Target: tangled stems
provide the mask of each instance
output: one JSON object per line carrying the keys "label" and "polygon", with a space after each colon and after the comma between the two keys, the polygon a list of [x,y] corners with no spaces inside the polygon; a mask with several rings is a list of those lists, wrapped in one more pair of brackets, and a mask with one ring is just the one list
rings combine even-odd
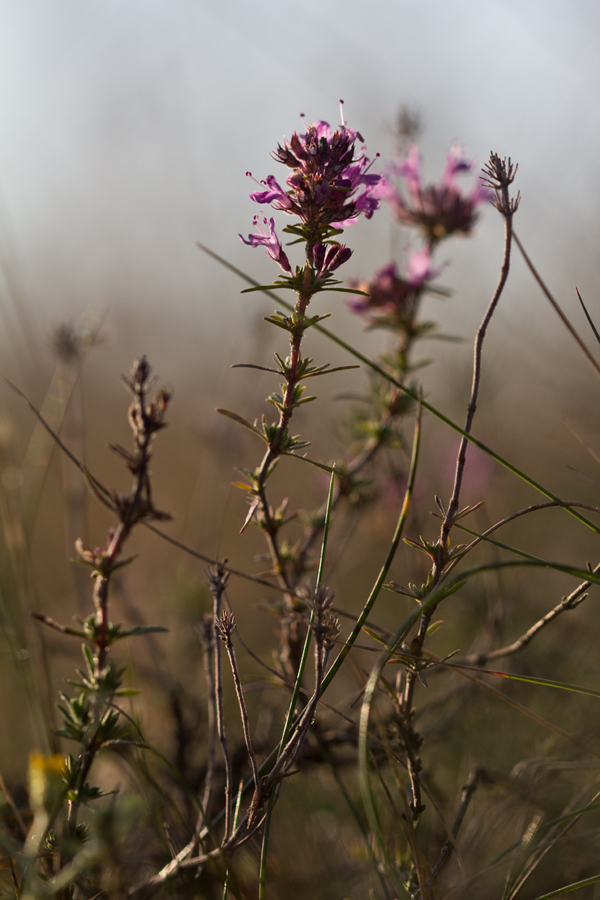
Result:
{"label": "tangled stems", "polygon": [[[470,194],[465,194],[457,184],[457,174],[471,172],[473,166],[456,144],[451,148],[440,184],[426,186],[422,179],[420,157],[416,145],[412,145],[406,158],[392,168],[391,172],[404,178],[410,201],[386,177],[378,190],[380,196],[389,203],[395,220],[417,232],[421,247],[407,249],[404,271],[402,275],[395,262],[388,263],[376,273],[371,281],[351,280],[350,285],[362,292],[349,298],[348,306],[351,311],[365,317],[369,328],[387,328],[394,336],[396,344],[392,351],[381,356],[381,364],[400,387],[372,378],[369,394],[363,398],[368,404],[368,413],[356,417],[356,430],[360,443],[354,454],[336,464],[339,473],[333,506],[346,496],[352,503],[371,499],[368,471],[381,450],[389,446],[404,447],[404,440],[400,430],[402,419],[414,409],[414,403],[403,389],[414,366],[411,357],[416,341],[429,335],[434,327],[433,323],[419,322],[418,314],[425,291],[443,294],[447,292],[430,284],[440,275],[443,266],[434,266],[433,254],[440,242],[456,233],[470,235],[478,217],[478,205],[491,197],[491,193],[477,177]],[[298,584],[307,572],[310,551],[322,528],[323,515],[321,510],[311,517],[295,555],[294,582]]]}
{"label": "tangled stems", "polygon": [[[512,238],[512,220],[519,203],[519,195],[514,199],[509,198],[509,188],[516,174],[516,166],[492,153],[488,164],[484,170],[488,184],[495,192],[494,205],[505,220],[505,236],[503,258],[499,280],[476,336],[474,347],[474,361],[471,394],[465,419],[464,432],[458,452],[453,492],[442,523],[438,540],[427,548],[434,562],[427,583],[428,592],[435,589],[443,579],[447,565],[453,559],[449,544],[449,536],[459,510],[460,494],[466,459],[468,440],[476,410],[481,377],[481,364],[483,343],[489,323],[504,289],[509,273]],[[414,819],[418,818],[424,807],[421,801],[418,774],[422,763],[417,753],[422,739],[414,732],[412,703],[419,669],[414,666],[408,666],[403,694],[399,712],[405,740],[409,773],[413,795],[411,809]],[[422,615],[418,631],[411,643],[411,654],[415,657],[421,656],[432,617],[440,600],[428,608]]]}

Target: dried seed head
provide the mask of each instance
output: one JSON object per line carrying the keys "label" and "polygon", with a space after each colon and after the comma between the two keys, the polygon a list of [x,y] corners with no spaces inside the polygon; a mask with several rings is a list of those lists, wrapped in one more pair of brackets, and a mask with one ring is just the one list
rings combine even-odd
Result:
{"label": "dried seed head", "polygon": [[130,375],[133,384],[141,386],[147,382],[150,376],[151,371],[151,367],[145,355],[143,355],[135,360],[132,367]]}
{"label": "dried seed head", "polygon": [[330,651],[339,638],[341,629],[339,620],[331,610],[335,594],[328,591],[326,586],[320,585],[315,588],[313,598],[313,605],[314,617],[313,630],[317,643],[321,644],[326,651]]}
{"label": "dried seed head", "polygon": [[220,595],[225,591],[229,578],[229,574],[226,570],[227,559],[221,561],[217,561],[215,565],[208,566],[205,571],[206,576],[208,580],[208,585],[212,593]]}
{"label": "dried seed head", "polygon": [[214,624],[219,635],[224,642],[230,641],[232,635],[235,630],[236,626],[235,618],[233,614],[226,610],[224,610]]}
{"label": "dried seed head", "polygon": [[495,197],[492,203],[501,214],[509,216],[516,212],[520,202],[520,192],[511,200],[508,195],[508,189],[515,179],[519,164],[513,164],[510,157],[501,159],[498,154],[491,152],[489,161],[483,169],[483,182],[494,191]]}

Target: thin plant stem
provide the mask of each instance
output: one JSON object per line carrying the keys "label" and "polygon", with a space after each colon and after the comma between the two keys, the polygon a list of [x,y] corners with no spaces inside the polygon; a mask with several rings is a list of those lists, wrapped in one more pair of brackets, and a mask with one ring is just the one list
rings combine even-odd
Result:
{"label": "thin plant stem", "polygon": [[240,676],[232,640],[232,634],[235,627],[235,621],[233,615],[224,610],[217,624],[217,628],[226,648],[234,681],[235,689],[241,716],[244,737],[254,779],[255,791],[259,791],[260,779],[256,757],[253,747],[250,732],[249,719]]}
{"label": "thin plant stem", "polygon": [[375,855],[367,830],[358,810],[348,792],[334,760],[316,731],[312,733],[316,744],[323,758],[328,765],[331,772],[350,811],[364,840],[365,848],[370,860],[373,870],[377,875],[386,900],[392,900],[391,896]]}
{"label": "thin plant stem", "polygon": [[[225,830],[224,841],[231,836],[233,791],[232,782],[232,765],[225,728],[223,705],[222,663],[221,644],[216,640],[214,651],[214,684],[217,733],[223,757],[225,770]],[[220,562],[216,567],[207,569],[210,588],[213,595],[213,622],[216,629],[221,613],[222,597],[227,585],[227,576]]]}
{"label": "thin plant stem", "polygon": [[[238,824],[239,817],[241,806],[241,802],[244,790],[244,783],[242,779],[239,786],[234,810],[233,825],[233,829],[235,830]],[[224,881],[223,894],[222,900],[227,900],[229,892],[229,884],[232,873],[231,868],[232,864],[229,860],[227,868],[226,876]]]}
{"label": "thin plant stem", "polygon": [[[311,638],[311,629],[309,628],[306,635],[303,648],[299,667],[282,734],[280,745],[282,750],[288,738],[302,682],[304,670],[308,656]],[[335,472],[331,476],[328,494],[319,565],[316,582],[316,588],[322,584],[330,522],[334,492]],[[314,623],[314,612],[311,612],[310,625]]]}
{"label": "thin plant stem", "polygon": [[516,233],[513,233],[513,238],[521,253],[526,264],[537,283],[566,328],[572,336],[581,350],[592,366],[597,374],[600,375],[600,366],[584,343],[582,339],[576,331],[543,280],[524,248]]}
{"label": "thin plant stem", "polygon": [[[591,586],[591,582],[585,580],[567,596],[562,599],[556,606],[542,617],[522,635],[516,640],[510,644],[495,650],[454,659],[453,662],[481,666],[491,661],[513,655],[519,652],[527,646],[539,632],[560,615],[566,611],[574,609],[587,598],[586,590]],[[600,573],[600,563],[592,571],[596,574]]]}
{"label": "thin plant stem", "polygon": [[454,840],[457,836],[470,803],[478,784],[484,773],[484,771],[481,766],[476,765],[472,768],[467,782],[463,788],[460,805],[454,822],[452,828],[452,836],[453,840],[448,839],[443,846],[438,859],[432,870],[432,876],[435,880],[445,867],[449,861],[455,848]]}
{"label": "thin plant stem", "polygon": [[209,808],[215,773],[215,750],[217,733],[217,718],[214,673],[214,618],[207,613],[201,626],[202,644],[204,652],[204,669],[207,688],[207,699],[208,715],[207,728],[208,732],[207,741],[207,764],[204,791],[202,802],[202,813],[198,820],[197,833],[199,833],[203,822],[208,816]]}

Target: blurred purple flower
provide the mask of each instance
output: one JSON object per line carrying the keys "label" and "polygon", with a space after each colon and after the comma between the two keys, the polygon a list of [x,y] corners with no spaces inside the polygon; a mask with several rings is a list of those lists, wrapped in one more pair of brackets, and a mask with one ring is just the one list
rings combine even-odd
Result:
{"label": "blurred purple flower", "polygon": [[407,283],[414,289],[420,290],[427,281],[431,281],[439,275],[443,267],[433,268],[430,249],[426,247],[418,251],[409,252],[407,259]]}
{"label": "blurred purple flower", "polygon": [[377,322],[377,315],[391,318],[403,328],[410,327],[419,295],[427,283],[437,277],[442,269],[432,267],[430,252],[427,248],[408,254],[406,275],[402,278],[394,262],[389,263],[377,272],[372,281],[359,283],[355,281],[350,283],[351,287],[367,292],[369,296],[356,296],[347,301],[349,307],[353,312],[370,315],[373,322]]}
{"label": "blurred purple flower", "polygon": [[311,235],[330,227],[343,227],[354,223],[360,214],[369,219],[380,204],[375,190],[382,176],[368,172],[372,164],[364,153],[364,146],[356,156],[355,142],[362,139],[359,133],[343,125],[334,132],[326,121],[318,121],[307,126],[306,133],[300,135],[294,132],[289,142],[279,145],[272,155],[274,159],[293,170],[286,180],[288,190],[284,189],[272,175],[260,183],[266,188],[250,194],[251,199],[260,204],[268,203],[275,208],[299,217],[309,227]]}
{"label": "blurred purple flower", "polygon": [[255,216],[253,221],[258,233],[249,235],[247,240],[239,233],[240,239],[246,244],[254,247],[263,246],[268,256],[278,263],[281,267],[285,271],[291,274],[292,270],[289,260],[280,243],[275,231],[275,222],[273,218],[269,220],[263,216],[263,223],[268,224],[269,230],[268,235],[259,220],[259,216]]}
{"label": "blurred purple flower", "polygon": [[457,182],[457,174],[472,172],[473,162],[465,158],[459,145],[453,145],[449,151],[441,181],[436,185],[423,186],[420,155],[417,146],[413,144],[409,147],[406,157],[392,166],[392,173],[404,179],[406,196],[387,178],[377,187],[376,196],[389,202],[396,218],[401,223],[420,226],[425,232],[429,242],[433,244],[454,233],[470,234],[478,218],[478,205],[492,197],[491,193],[478,177],[470,192],[463,194]]}

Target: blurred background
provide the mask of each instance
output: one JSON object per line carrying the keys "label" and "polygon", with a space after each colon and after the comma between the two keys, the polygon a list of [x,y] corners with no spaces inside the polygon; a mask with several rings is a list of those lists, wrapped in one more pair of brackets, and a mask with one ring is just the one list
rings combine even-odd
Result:
{"label": "blurred background", "polygon": [[[393,152],[398,112],[405,107],[420,117],[426,179],[437,181],[452,141],[483,165],[492,150],[517,162],[522,201],[514,227],[558,300],[592,347],[593,340],[574,293],[577,284],[594,319],[600,323],[598,238],[600,111],[600,6],[592,0],[427,0],[416,2],[183,0],[1,0],[0,5],[0,371],[61,427],[64,438],[102,481],[125,490],[127,478],[105,444],[129,442],[125,411],[129,400],[118,381],[136,355],[146,353],[160,379],[176,388],[169,428],[157,443],[154,472],[156,504],[176,517],[164,530],[210,556],[228,556],[232,565],[259,572],[260,534],[236,535],[246,511],[243,496],[230,485],[237,465],[256,465],[261,448],[213,410],[224,405],[253,420],[265,409],[263,396],[274,388],[267,377],[229,369],[232,362],[268,362],[282,341],[262,319],[274,306],[264,294],[239,295],[245,284],[196,247],[198,240],[264,284],[275,276],[273,263],[238,240],[252,231],[249,170],[257,180],[279,172],[269,153],[283,137],[302,127],[301,118],[338,122],[341,97],[349,125],[363,134],[370,156],[381,153],[381,171]],[[486,342],[482,408],[474,433],[564,498],[599,503],[596,412],[599,383],[515,251],[512,273]],[[84,609],[86,587],[69,563],[73,539],[83,532],[90,545],[101,544],[110,521],[46,441],[26,405],[0,384],[5,580],[5,621],[14,638],[4,662],[6,728],[0,731],[0,765],[11,778],[23,775],[25,749],[42,739],[22,707],[28,674],[13,674],[15,658],[27,669],[28,649],[17,645],[32,629],[17,608],[28,607],[66,621]],[[144,533],[131,541],[143,559],[129,572],[116,601],[115,619],[151,621],[172,628],[159,650],[139,651],[137,677],[156,688],[146,703],[165,717],[173,710],[158,657],[171,660],[174,684],[196,679],[197,641],[177,642],[208,606],[201,565]],[[502,221],[491,207],[483,212],[474,238],[445,242],[439,260],[450,262],[441,280],[454,296],[427,299],[423,315],[465,342],[431,345],[432,364],[422,374],[429,401],[462,422],[470,383],[472,338],[495,285],[502,252]],[[334,573],[349,610],[359,609],[376,572],[397,511],[392,501],[370,512],[369,533],[353,536],[351,562]],[[363,280],[404,249],[404,239],[383,207],[370,222],[362,221],[344,234],[355,253],[342,274]],[[464,502],[475,502],[493,488],[481,527],[539,497],[482,456],[471,455]],[[333,459],[340,448],[339,421],[346,413],[333,399],[341,389],[360,390],[365,373],[355,372],[323,385],[319,400],[298,420],[318,459]],[[449,496],[457,439],[429,419],[425,422],[424,473],[417,489],[423,512],[417,526],[430,531],[434,492]],[[554,514],[552,521],[520,526],[511,537],[528,548],[583,565],[595,555],[593,535]],[[334,293],[318,300],[334,331],[374,356],[383,345]],[[257,608],[262,593],[237,584],[231,599],[248,639],[275,645],[273,620]],[[571,585],[553,577],[535,587],[518,582],[533,609],[505,633],[510,638]],[[276,485],[297,504],[318,505],[327,483],[295,470]],[[46,651],[59,667],[49,697],[78,661],[79,648],[49,634]],[[316,335],[308,351],[319,362],[353,362]],[[577,640],[577,666],[593,652],[599,629],[589,620]],[[440,649],[468,648],[458,625]],[[381,619],[393,626],[399,611],[386,600]],[[469,620],[470,599],[456,603]],[[74,333],[80,353],[71,354]]]}

